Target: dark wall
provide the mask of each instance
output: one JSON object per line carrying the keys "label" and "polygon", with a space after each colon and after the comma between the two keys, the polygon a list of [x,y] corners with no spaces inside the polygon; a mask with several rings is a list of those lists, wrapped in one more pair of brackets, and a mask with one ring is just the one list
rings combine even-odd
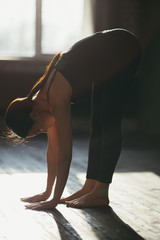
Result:
{"label": "dark wall", "polygon": [[41,76],[49,62],[49,59],[48,61],[28,60],[27,59],[22,61],[18,60],[14,61],[15,60],[6,60],[0,61],[0,100],[1,98],[0,105],[0,111],[3,112],[11,101],[15,98],[18,97],[23,97],[27,95],[33,85]]}
{"label": "dark wall", "polygon": [[105,29],[118,28],[118,27],[127,29],[134,33],[139,39],[141,43],[143,50],[143,54],[137,75],[134,87],[127,107],[126,116],[135,120],[138,130],[147,133],[156,134],[160,135],[160,0],[121,0],[117,1],[109,0],[94,1],[94,2],[94,11],[93,17],[94,21],[95,31],[99,31]]}

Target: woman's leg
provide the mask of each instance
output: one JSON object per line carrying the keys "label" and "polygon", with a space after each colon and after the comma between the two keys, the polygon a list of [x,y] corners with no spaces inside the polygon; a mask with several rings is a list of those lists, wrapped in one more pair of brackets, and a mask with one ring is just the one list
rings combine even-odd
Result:
{"label": "woman's leg", "polygon": [[99,182],[106,183],[111,183],[114,170],[121,152],[121,141],[122,143],[121,134],[121,120],[124,107],[124,102],[123,104],[122,98],[123,94],[119,93],[121,92],[122,85],[118,84],[119,79],[117,79],[117,84],[116,81],[104,84],[103,102],[102,105],[103,105],[102,114],[102,125],[103,131],[102,135],[101,160],[98,174],[97,179]]}
{"label": "woman's leg", "polygon": [[107,81],[104,86],[102,114],[102,129],[103,127],[102,144],[101,159],[98,176],[97,175],[97,180],[102,183],[111,183],[113,174],[121,152],[121,145],[122,141],[121,130],[121,121],[124,110],[126,105],[127,99],[133,80],[134,75],[132,71],[131,72],[127,71],[129,72],[125,72],[109,83]]}
{"label": "woman's leg", "polygon": [[[98,90],[93,89],[92,104],[93,102],[92,114],[92,130],[89,153],[89,160],[88,165],[87,178],[85,183],[82,189],[78,193],[78,195],[75,194],[74,197],[64,202],[69,206],[74,207],[88,207],[105,206],[109,204],[108,193],[109,183],[111,183],[113,174],[121,151],[121,120],[124,109],[127,101],[127,97],[131,87],[133,78],[135,73],[134,68],[131,68],[111,81],[107,81],[102,88],[99,88],[99,95],[95,94]],[[86,194],[82,190],[87,188]]]}
{"label": "woman's leg", "polygon": [[[95,181],[94,186],[90,192],[74,199],[65,202],[68,206],[75,207],[88,207],[105,206],[109,204],[108,194],[109,184],[111,182],[114,171],[121,151],[121,120],[125,105],[126,105],[127,98],[131,85],[131,83],[134,75],[125,73],[112,81],[106,83],[101,92],[102,99],[100,109],[99,116],[102,116],[95,122],[99,123],[99,119],[102,124],[102,128],[95,125],[93,131],[102,133],[102,137],[100,141],[96,141],[98,148],[91,144],[95,143],[91,137],[90,151],[87,176],[87,181]],[[96,127],[98,127],[99,132],[97,131]],[[91,136],[96,136],[95,133]],[[93,177],[97,180],[92,180]],[[95,155],[98,158],[94,158]]]}
{"label": "woman's leg", "polygon": [[87,174],[87,178],[85,183],[82,189],[69,197],[65,199],[65,202],[68,206],[73,207],[86,207],[105,206],[109,204],[108,193],[109,184],[105,183],[101,183],[97,180],[99,175],[101,160],[102,147],[103,135],[103,130],[102,125],[103,121],[102,116],[103,118],[103,103],[104,95],[103,97],[104,91],[104,86],[102,86],[98,88],[96,87],[95,83],[93,83],[92,88],[92,109],[91,113],[92,121],[92,129],[90,138],[89,153],[88,167]]}
{"label": "woman's leg", "polygon": [[102,124],[102,110],[103,104],[102,106],[103,100],[103,87],[101,87],[97,88],[94,82],[92,85],[92,92],[91,111],[91,131],[89,149],[88,164],[87,175],[87,179],[92,179],[97,180],[98,174],[99,174],[99,170],[101,159],[102,138],[103,133]]}

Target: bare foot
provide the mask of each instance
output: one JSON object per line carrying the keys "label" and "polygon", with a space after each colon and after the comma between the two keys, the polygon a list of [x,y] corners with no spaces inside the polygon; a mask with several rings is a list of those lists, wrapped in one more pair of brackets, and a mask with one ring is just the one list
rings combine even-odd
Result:
{"label": "bare foot", "polygon": [[91,192],[92,193],[89,193],[79,198],[74,199],[74,200],[64,202],[68,205],[66,206],[77,208],[81,208],[94,207],[98,207],[107,206],[109,203],[109,199],[107,198],[98,196]]}
{"label": "bare foot", "polygon": [[66,201],[70,201],[75,199],[78,198],[82,197],[83,196],[92,191],[95,186],[97,182],[96,180],[88,179],[86,179],[85,183],[82,189],[71,195],[69,197],[60,199],[60,203],[65,203]]}
{"label": "bare foot", "polygon": [[80,197],[78,197],[74,199],[70,200],[66,200],[65,203],[70,207],[81,208],[92,207],[96,207],[107,206],[109,203],[108,192],[109,184],[101,183],[97,181],[94,188],[88,193]]}

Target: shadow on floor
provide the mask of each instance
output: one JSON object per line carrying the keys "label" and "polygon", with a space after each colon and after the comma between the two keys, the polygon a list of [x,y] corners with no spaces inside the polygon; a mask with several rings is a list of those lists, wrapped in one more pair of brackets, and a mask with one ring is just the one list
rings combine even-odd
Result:
{"label": "shadow on floor", "polygon": [[[96,236],[96,239],[103,239],[108,240],[112,239],[125,240],[143,240],[143,238],[139,235],[128,225],[123,222],[116,214],[111,207],[103,207],[99,208],[80,210],[82,212],[78,212],[78,216],[80,214],[90,225],[92,230]],[[56,221],[59,231],[62,240],[71,239],[82,239],[72,226],[72,224],[68,222],[64,216],[56,209],[48,212],[54,219]],[[88,238],[90,233],[88,228],[88,230],[87,234]],[[82,230],[83,232],[83,226],[82,228],[81,232]]]}
{"label": "shadow on floor", "polygon": [[[47,211],[51,217],[55,220],[58,227],[59,233],[62,240],[71,239],[76,240],[76,239],[80,240],[82,239],[76,231],[72,226],[61,213],[61,212],[56,209],[52,210],[54,211]],[[74,219],[73,220],[74,222]]]}

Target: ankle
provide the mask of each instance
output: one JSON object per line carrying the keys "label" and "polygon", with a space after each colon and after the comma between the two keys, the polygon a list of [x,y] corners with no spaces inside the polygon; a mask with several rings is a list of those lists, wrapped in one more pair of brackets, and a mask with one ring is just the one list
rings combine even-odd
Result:
{"label": "ankle", "polygon": [[108,199],[109,184],[102,183],[97,181],[97,182],[93,190],[92,191],[94,194],[102,198],[107,198]]}
{"label": "ankle", "polygon": [[90,179],[86,179],[86,180],[82,189],[83,190],[87,189],[88,190],[92,191],[95,186],[97,182],[96,180]]}

